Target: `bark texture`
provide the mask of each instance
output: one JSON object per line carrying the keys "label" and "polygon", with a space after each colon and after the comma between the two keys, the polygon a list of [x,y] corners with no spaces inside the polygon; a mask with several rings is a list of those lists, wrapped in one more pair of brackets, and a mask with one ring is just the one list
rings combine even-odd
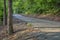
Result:
{"label": "bark texture", "polygon": [[3,26],[7,25],[7,20],[6,9],[6,0],[4,0],[4,8],[3,19]]}
{"label": "bark texture", "polygon": [[8,32],[9,34],[13,34],[13,24],[12,17],[13,19],[12,15],[13,11],[12,10],[12,0],[8,0]]}

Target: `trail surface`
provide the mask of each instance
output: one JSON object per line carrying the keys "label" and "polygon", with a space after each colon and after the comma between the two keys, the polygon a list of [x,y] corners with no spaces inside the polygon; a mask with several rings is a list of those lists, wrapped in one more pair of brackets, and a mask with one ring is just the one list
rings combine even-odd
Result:
{"label": "trail surface", "polygon": [[51,21],[47,20],[39,19],[35,18],[27,17],[17,14],[13,14],[13,17],[18,19],[21,20],[26,21],[24,22],[30,23],[34,26],[32,27],[60,27],[60,22]]}

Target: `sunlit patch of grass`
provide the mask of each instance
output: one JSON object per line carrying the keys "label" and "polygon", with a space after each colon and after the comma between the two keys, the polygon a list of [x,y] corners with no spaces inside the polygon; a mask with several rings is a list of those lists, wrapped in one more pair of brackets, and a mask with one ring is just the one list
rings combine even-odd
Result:
{"label": "sunlit patch of grass", "polygon": [[28,28],[29,27],[32,27],[32,24],[31,23],[27,23]]}

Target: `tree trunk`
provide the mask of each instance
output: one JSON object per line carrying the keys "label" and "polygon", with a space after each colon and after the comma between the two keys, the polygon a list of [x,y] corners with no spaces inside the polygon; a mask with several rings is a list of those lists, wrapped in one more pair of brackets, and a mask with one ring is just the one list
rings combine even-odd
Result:
{"label": "tree trunk", "polygon": [[13,34],[13,24],[12,17],[13,19],[12,15],[13,11],[12,13],[12,0],[8,0],[8,31],[9,35]]}
{"label": "tree trunk", "polygon": [[4,8],[3,19],[3,26],[7,25],[7,20],[6,9],[6,0],[4,0]]}

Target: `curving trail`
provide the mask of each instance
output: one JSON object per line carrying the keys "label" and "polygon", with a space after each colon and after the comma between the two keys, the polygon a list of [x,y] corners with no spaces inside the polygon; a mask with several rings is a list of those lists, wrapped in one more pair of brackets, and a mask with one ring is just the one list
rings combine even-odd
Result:
{"label": "curving trail", "polygon": [[60,22],[51,21],[47,20],[40,19],[28,17],[23,16],[19,14],[13,14],[13,18],[18,18],[16,19],[22,20],[28,23],[30,23],[34,26],[32,27],[60,27]]}
{"label": "curving trail", "polygon": [[[34,30],[30,32],[30,31],[29,32],[26,32],[26,30],[24,30],[26,32],[26,34],[23,31],[22,32],[20,31],[20,33],[16,35],[21,35],[16,40],[60,40],[60,22],[50,21],[49,20],[37,19],[37,18],[26,17],[18,14],[13,14],[13,18],[18,19],[27,22],[27,23],[31,23],[32,24],[32,27],[36,27],[34,29],[32,28],[30,30]],[[22,35],[20,33],[22,33]],[[27,30],[29,30],[27,29]],[[36,30],[38,30],[36,31]],[[25,27],[25,26],[24,26]],[[22,37],[22,38],[21,38]]]}

